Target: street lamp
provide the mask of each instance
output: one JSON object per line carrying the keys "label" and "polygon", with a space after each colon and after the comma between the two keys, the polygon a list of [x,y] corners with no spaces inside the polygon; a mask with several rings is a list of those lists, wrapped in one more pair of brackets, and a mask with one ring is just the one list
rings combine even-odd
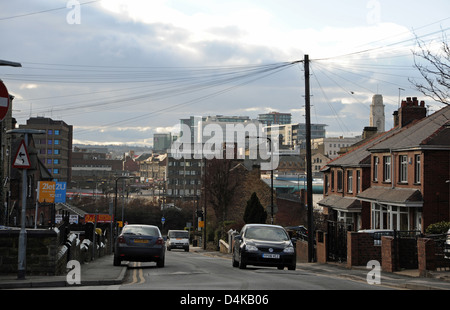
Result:
{"label": "street lamp", "polygon": [[[118,227],[117,226],[116,216],[117,204],[117,184],[120,179],[129,179],[134,177],[126,176],[120,176],[115,179],[115,189],[114,208],[114,215],[113,213],[114,221],[111,220],[111,235],[112,237],[116,235],[113,234],[113,226],[112,228],[113,222],[114,222],[114,228]],[[113,247],[113,239],[115,239],[116,238],[111,238],[111,251]]]}

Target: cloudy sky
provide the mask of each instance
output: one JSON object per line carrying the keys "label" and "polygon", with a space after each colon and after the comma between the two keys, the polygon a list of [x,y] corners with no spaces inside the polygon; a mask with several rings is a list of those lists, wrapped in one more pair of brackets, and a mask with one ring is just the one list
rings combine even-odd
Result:
{"label": "cloudy sky", "polygon": [[415,37],[419,37],[429,49],[436,50],[450,26],[450,4],[449,0],[410,1],[365,0],[321,1],[287,0],[109,0],[16,0],[0,2],[0,59],[21,62],[22,68],[0,67],[0,77],[14,97],[13,116],[23,125],[30,116],[44,116],[63,121],[74,126],[74,142],[96,144],[125,143],[132,145],[152,145],[153,133],[169,131],[182,118],[201,115],[236,115],[256,118],[258,114],[273,111],[292,113],[293,122],[304,122],[304,73],[302,60],[307,53],[311,60],[311,119],[313,123],[327,124],[327,136],[353,136],[361,134],[363,127],[369,125],[369,107],[373,94],[382,94],[384,98],[387,130],[392,127],[392,112],[397,109],[399,98],[416,97],[427,102],[431,112],[443,107],[414,90],[407,78],[419,78],[411,51],[417,49]]}

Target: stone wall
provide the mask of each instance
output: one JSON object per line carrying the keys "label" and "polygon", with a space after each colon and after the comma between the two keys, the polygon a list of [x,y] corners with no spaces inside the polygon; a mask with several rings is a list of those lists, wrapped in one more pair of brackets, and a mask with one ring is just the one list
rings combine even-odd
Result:
{"label": "stone wall", "polygon": [[[26,252],[26,271],[28,275],[59,275],[65,272],[65,263],[67,260],[67,251],[62,248],[59,244],[59,231],[47,229],[27,229]],[[4,274],[17,273],[18,264],[19,238],[20,229],[13,228],[9,229],[0,230],[0,273]]]}

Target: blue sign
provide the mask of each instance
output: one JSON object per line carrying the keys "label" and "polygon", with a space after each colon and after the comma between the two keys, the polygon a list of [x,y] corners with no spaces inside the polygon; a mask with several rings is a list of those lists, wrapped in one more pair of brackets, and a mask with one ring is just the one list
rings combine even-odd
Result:
{"label": "blue sign", "polygon": [[55,182],[55,203],[65,203],[66,201],[66,182]]}

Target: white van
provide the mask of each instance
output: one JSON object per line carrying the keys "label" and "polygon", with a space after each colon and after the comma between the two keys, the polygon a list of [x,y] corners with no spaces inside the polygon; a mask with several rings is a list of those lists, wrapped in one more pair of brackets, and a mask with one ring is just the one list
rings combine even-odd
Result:
{"label": "white van", "polygon": [[184,249],[187,253],[189,250],[189,232],[185,230],[169,230],[167,236],[167,243],[166,241],[167,250],[176,249]]}

